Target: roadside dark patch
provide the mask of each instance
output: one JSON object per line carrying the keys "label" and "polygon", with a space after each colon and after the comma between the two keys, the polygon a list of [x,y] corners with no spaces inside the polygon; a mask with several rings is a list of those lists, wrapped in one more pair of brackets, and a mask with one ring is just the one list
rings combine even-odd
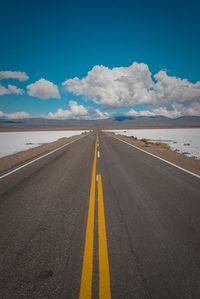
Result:
{"label": "roadside dark patch", "polygon": [[43,226],[39,226],[38,231],[38,232],[42,232],[47,230],[47,228]]}
{"label": "roadside dark patch", "polygon": [[53,276],[54,274],[52,270],[45,270],[41,271],[37,277],[37,279],[46,279]]}

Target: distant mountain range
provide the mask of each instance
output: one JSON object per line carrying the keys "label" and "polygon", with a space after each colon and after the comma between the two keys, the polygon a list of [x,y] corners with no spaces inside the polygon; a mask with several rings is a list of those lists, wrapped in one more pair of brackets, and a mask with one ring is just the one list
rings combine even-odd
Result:
{"label": "distant mountain range", "polygon": [[58,120],[54,119],[38,118],[14,119],[10,119],[0,118],[0,129],[6,130],[9,129],[22,129],[41,128],[46,129],[50,128],[55,129],[70,128],[74,129],[75,128],[91,129],[92,128],[103,128],[101,129],[110,128],[123,128],[162,127],[200,127],[200,116],[185,116],[173,119],[167,117],[161,116],[149,116],[129,117],[121,115],[112,118],[97,120],[78,120],[74,119],[70,120]]}

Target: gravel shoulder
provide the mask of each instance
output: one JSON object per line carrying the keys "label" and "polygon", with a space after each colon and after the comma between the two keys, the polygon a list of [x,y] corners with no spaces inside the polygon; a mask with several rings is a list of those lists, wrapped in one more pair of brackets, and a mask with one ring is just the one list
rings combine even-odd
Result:
{"label": "gravel shoulder", "polygon": [[70,137],[68,138],[61,138],[56,141],[50,143],[46,143],[36,147],[26,150],[7,156],[0,158],[0,174],[2,174],[13,169],[18,166],[21,165],[26,162],[30,161],[35,158],[36,158],[57,148],[74,140],[76,140],[80,138],[84,134],[86,135],[86,133],[83,133],[83,134]]}
{"label": "gravel shoulder", "polygon": [[196,174],[200,175],[200,160],[194,157],[189,157],[181,153],[172,150],[168,144],[159,142],[155,143],[145,139],[136,139],[133,137],[129,137],[121,135],[116,135],[112,133],[108,132],[106,133],[112,136],[114,136],[129,143],[157,156],[162,158],[179,166],[188,170]]}

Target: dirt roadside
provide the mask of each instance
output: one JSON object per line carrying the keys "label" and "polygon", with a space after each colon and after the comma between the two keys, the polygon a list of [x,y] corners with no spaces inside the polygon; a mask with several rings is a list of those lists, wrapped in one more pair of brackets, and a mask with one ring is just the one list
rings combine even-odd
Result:
{"label": "dirt roadside", "polygon": [[26,162],[30,161],[35,158],[36,158],[57,148],[74,140],[78,139],[82,136],[87,135],[87,133],[83,133],[80,135],[78,135],[67,138],[62,138],[50,143],[46,143],[41,145],[37,147],[26,150],[7,156],[0,158],[0,174],[3,174],[8,171]]}
{"label": "dirt roadside", "polygon": [[164,159],[175,164],[192,172],[196,174],[200,175],[200,160],[194,157],[189,157],[181,153],[172,150],[169,145],[165,143],[157,142],[155,143],[145,139],[137,139],[133,137],[129,137],[121,135],[116,135],[113,133],[105,133],[115,137],[116,137],[142,149],[146,151]]}

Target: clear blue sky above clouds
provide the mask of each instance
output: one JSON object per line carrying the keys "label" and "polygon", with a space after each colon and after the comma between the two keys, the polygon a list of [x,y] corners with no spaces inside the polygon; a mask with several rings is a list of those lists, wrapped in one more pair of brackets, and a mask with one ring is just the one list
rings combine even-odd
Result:
{"label": "clear blue sky above clouds", "polygon": [[[79,118],[86,118],[107,117],[111,114],[127,113],[134,116],[142,111],[147,114],[160,114],[172,116],[189,115],[193,114],[200,115],[200,85],[199,81],[200,59],[200,21],[199,17],[200,1],[148,1],[108,0],[94,1],[86,0],[36,1],[8,0],[1,3],[0,14],[1,41],[0,54],[0,71],[16,71],[25,72],[29,78],[23,81],[11,78],[3,73],[0,82],[0,106],[1,116],[10,117],[9,113],[26,112],[32,115],[47,115],[52,112],[50,117]],[[91,77],[85,82],[68,82],[62,86],[63,81],[75,78],[84,78],[91,69],[99,64],[110,69],[101,68],[92,72]],[[51,91],[47,92],[50,96],[41,97],[42,88],[48,89],[47,80],[58,88],[59,96],[51,98]],[[42,78],[46,80],[35,92],[28,90],[27,86],[36,82]],[[151,71],[152,83],[144,78]],[[14,85],[22,91],[14,90],[7,85]],[[176,95],[169,93],[170,89],[176,89]],[[125,68],[130,66],[135,62],[139,63],[130,69]],[[108,74],[110,84],[105,83]],[[129,90],[127,95],[122,94],[124,90]],[[164,71],[156,78],[152,76]],[[122,67],[118,75],[117,67]],[[52,114],[61,108],[60,113]],[[185,78],[187,82],[181,80]]]}

